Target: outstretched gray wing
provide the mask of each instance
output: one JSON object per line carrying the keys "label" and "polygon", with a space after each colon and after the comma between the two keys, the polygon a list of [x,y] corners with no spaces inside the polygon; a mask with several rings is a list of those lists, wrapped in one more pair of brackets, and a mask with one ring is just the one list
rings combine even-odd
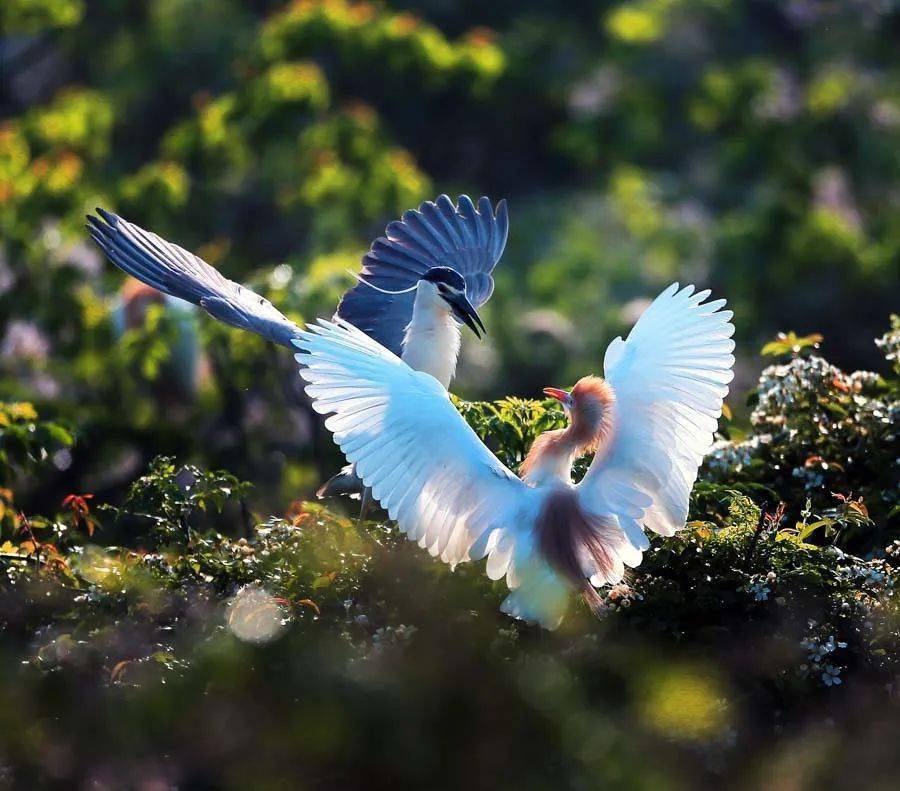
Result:
{"label": "outstretched gray wing", "polygon": [[[491,297],[494,285],[491,273],[502,255],[507,240],[508,224],[506,201],[499,201],[495,211],[487,197],[480,197],[477,209],[468,196],[460,196],[456,207],[447,195],[440,195],[435,202],[425,202],[415,211],[406,211],[401,220],[388,224],[384,237],[378,237],[362,260],[361,278],[385,290],[396,291],[413,286],[430,267],[439,266],[451,267],[465,278],[469,300],[478,308]],[[338,307],[336,315],[354,325],[399,356],[404,332],[411,318],[415,292],[400,294],[385,294],[360,283],[345,293]]]}
{"label": "outstretched gray wing", "polygon": [[88,228],[93,238],[114,264],[128,274],[162,292],[200,306],[213,317],[229,325],[254,332],[271,341],[292,348],[291,340],[299,336],[300,328],[281,313],[268,300],[230,280],[194,254],[105,210],[97,208],[100,217],[88,216]]}

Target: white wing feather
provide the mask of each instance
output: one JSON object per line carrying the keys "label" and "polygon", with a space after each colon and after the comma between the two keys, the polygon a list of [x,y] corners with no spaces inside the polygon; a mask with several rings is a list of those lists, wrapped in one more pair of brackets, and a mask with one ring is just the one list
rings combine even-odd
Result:
{"label": "white wing feather", "polygon": [[508,573],[521,527],[533,523],[528,510],[534,508],[535,494],[486,447],[453,406],[445,389],[430,375],[414,370],[388,350],[348,323],[340,319],[308,326],[294,343],[301,351],[296,356],[316,412],[331,415],[324,423],[375,498],[410,539],[451,565],[488,556],[487,574],[495,580]]}
{"label": "white wing feather", "polygon": [[709,450],[733,372],[732,312],[722,310],[726,300],[705,301],[710,291],[695,293],[692,285],[681,289],[675,283],[658,296],[637,322],[625,341],[617,337],[607,348],[604,363],[605,377],[615,391],[614,435],[608,447],[599,452],[578,488],[581,504],[594,513],[615,515],[635,549],[642,552],[649,544],[641,526],[669,536],[685,525],[690,493],[703,457]]}

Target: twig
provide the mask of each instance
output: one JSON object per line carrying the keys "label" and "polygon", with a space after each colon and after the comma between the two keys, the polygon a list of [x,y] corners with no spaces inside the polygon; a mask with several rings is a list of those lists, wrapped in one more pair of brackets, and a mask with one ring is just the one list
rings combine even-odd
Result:
{"label": "twig", "polygon": [[748,568],[760,536],[764,528],[767,516],[766,512],[767,502],[764,501],[760,508],[760,514],[757,526],[751,539],[744,560],[744,570]]}
{"label": "twig", "polygon": [[246,502],[246,498],[240,496],[239,501],[243,523],[244,531],[244,537],[249,540],[252,535],[252,517]]}

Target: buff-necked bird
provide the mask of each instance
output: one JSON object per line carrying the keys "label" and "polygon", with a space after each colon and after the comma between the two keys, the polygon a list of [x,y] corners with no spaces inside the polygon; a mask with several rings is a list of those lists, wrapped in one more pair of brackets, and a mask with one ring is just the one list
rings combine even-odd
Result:
{"label": "buff-necked bird", "polygon": [[[732,312],[724,310],[725,300],[706,301],[710,292],[673,284],[647,308],[625,340],[616,337],[605,351],[604,376],[585,376],[569,391],[549,387],[544,392],[561,403],[568,419],[567,428],[543,433],[535,442],[518,475],[504,465],[477,436],[453,406],[444,387],[434,377],[410,367],[392,351],[341,318],[309,326],[292,341],[300,350],[296,357],[316,411],[330,415],[324,423],[373,496],[408,537],[451,566],[487,557],[486,572],[493,579],[504,578],[510,591],[501,608],[511,616],[557,628],[573,592],[580,593],[593,608],[602,600],[597,589],[621,581],[626,567],[637,567],[650,543],[644,529],[670,536],[685,525],[690,494],[701,461],[710,447],[733,372]],[[595,456],[584,478],[575,485],[570,477],[574,460],[590,451]]]}

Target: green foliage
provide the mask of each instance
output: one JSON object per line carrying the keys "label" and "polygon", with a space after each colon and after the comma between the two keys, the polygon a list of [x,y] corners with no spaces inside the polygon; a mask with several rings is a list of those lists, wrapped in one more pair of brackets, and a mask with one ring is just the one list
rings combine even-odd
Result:
{"label": "green foliage", "polygon": [[817,349],[824,337],[817,333],[802,337],[798,337],[793,331],[787,333],[779,333],[775,340],[768,342],[762,347],[761,354],[765,356],[775,356],[796,355],[805,350]]}
{"label": "green foliage", "polygon": [[52,454],[70,448],[74,442],[72,434],[60,423],[39,419],[37,412],[31,403],[14,403],[0,402],[0,486],[11,486],[16,476],[35,471],[47,462]]}
{"label": "green foliage", "polygon": [[483,91],[504,71],[504,54],[484,32],[474,33],[458,43],[451,43],[439,30],[407,12],[394,13],[367,2],[348,2],[344,0],[326,0],[326,2],[297,2],[270,17],[262,27],[260,49],[265,60],[281,59],[299,52],[338,50],[347,69],[383,68],[406,82],[422,78],[436,86],[458,76],[471,81]]}
{"label": "green foliage", "polygon": [[[490,584],[476,563],[451,573],[380,521],[358,524],[311,503],[296,505],[291,518],[269,518],[238,537],[223,533],[219,512],[241,505],[249,487],[226,472],[211,472],[159,457],[133,485],[122,506],[101,510],[114,520],[97,525],[86,496],[68,498],[62,515],[28,518],[21,533],[0,548],[0,611],[16,615],[6,621],[3,661],[22,668],[0,685],[6,701],[51,707],[65,723],[84,716],[65,701],[101,698],[121,712],[114,726],[97,722],[89,729],[124,761],[121,771],[143,773],[139,744],[168,745],[167,731],[189,709],[204,727],[181,729],[164,762],[167,773],[184,773],[199,751],[212,756],[199,771],[209,781],[237,783],[248,767],[227,757],[217,728],[210,743],[204,735],[218,716],[228,718],[231,736],[267,753],[251,763],[254,780],[356,776],[434,776],[426,742],[463,755],[470,743],[447,742],[456,709],[480,742],[538,740],[540,760],[524,755],[517,764],[541,788],[561,773],[574,781],[600,783],[626,772],[653,787],[655,772],[621,756],[621,750],[666,746],[654,765],[679,778],[720,782],[763,770],[770,757],[766,747],[736,748],[766,742],[775,728],[816,729],[827,715],[835,739],[852,726],[838,690],[853,690],[857,706],[900,671],[899,540],[865,560],[838,549],[839,527],[852,523],[869,532],[873,523],[849,497],[831,516],[813,520],[809,504],[794,527],[786,506],[763,508],[756,501],[769,487],[705,481],[697,487],[688,528],[672,538],[656,538],[642,565],[605,594],[600,620],[579,606],[554,636],[509,620],[497,611],[504,583]],[[556,426],[560,415],[543,403],[510,399],[492,404],[459,403],[465,417],[510,464],[517,460],[534,424]],[[83,741],[84,726],[32,733],[28,745],[58,744],[79,757],[62,772],[71,779],[93,770],[95,753]],[[425,717],[410,748],[385,764],[364,746],[408,716]],[[0,729],[15,778],[44,779],[48,771],[1,717]],[[564,737],[572,720],[603,729],[612,746],[584,762],[586,731]],[[89,537],[91,523],[104,534],[128,524],[129,546],[106,546]],[[487,697],[505,726],[478,722]],[[899,715],[876,694],[880,719]],[[278,759],[271,756],[272,739],[293,748]],[[548,755],[559,767],[544,779]],[[346,741],[360,745],[348,759]],[[437,722],[422,713],[437,707]],[[65,693],[77,683],[81,697]],[[305,737],[294,739],[295,721]]]}
{"label": "green foliage", "polygon": [[70,432],[61,424],[40,419],[32,404],[0,402],[0,538],[17,528],[19,521],[14,500],[14,485],[27,473],[32,473],[47,465],[52,454],[67,450],[75,441]]}
{"label": "green foliage", "polygon": [[[893,696],[897,674],[897,442],[900,321],[872,348],[894,304],[900,243],[897,9],[890,3],[792,3],[650,0],[598,4],[184,0],[7,0],[0,5],[0,317],[0,785],[448,787],[803,787],[896,784],[896,759],[885,747],[900,721]],[[774,358],[744,410],[737,389],[692,498],[689,530],[654,542],[641,567],[610,592],[601,621],[576,607],[559,635],[538,634],[496,611],[503,591],[471,563],[452,574],[378,520],[361,526],[301,499],[341,463],[302,394],[291,357],[164,301],[140,300],[86,238],[82,216],[102,204],[177,242],[263,294],[297,321],[330,314],[371,239],[403,211],[443,191],[510,199],[512,228],[493,299],[484,309],[489,338],[463,350],[455,390],[474,398],[533,393],[599,370],[609,338],[627,331],[648,299],[673,280],[711,284],[735,309],[739,382],[759,370],[754,351],[781,326],[796,327],[764,348]],[[537,434],[563,422],[555,404],[509,399],[456,402],[464,416],[512,469]]]}
{"label": "green foliage", "polygon": [[[802,511],[819,515],[814,524],[826,528],[833,541],[868,553],[884,543],[886,535],[896,535],[900,486],[900,470],[897,466],[896,428],[900,411],[900,381],[895,374],[886,378],[869,371],[843,372],[816,354],[801,355],[818,344],[820,336],[799,339],[791,333],[766,346],[764,352],[791,356],[790,361],[764,368],[752,401],[751,432],[740,440],[719,442],[705,462],[706,479],[731,486],[740,484],[763,486],[778,500],[789,504],[789,516],[798,521]],[[877,342],[889,358],[892,349],[890,333]],[[809,528],[805,519],[797,525],[802,536]]]}
{"label": "green foliage", "polygon": [[190,520],[199,512],[221,511],[229,498],[243,498],[249,491],[250,485],[225,472],[208,472],[191,465],[178,469],[171,458],[159,457],[154,459],[147,474],[141,477],[131,485],[122,508],[110,507],[110,511],[118,515],[127,515],[149,521],[152,525],[154,541],[161,543],[176,543],[190,539]]}
{"label": "green foliage", "polygon": [[84,14],[84,0],[7,0],[0,9],[0,28],[9,33],[31,33],[49,28],[76,26],[82,19]]}
{"label": "green foliage", "polygon": [[557,402],[540,402],[516,398],[508,398],[493,402],[468,402],[454,398],[454,402],[465,419],[478,435],[486,439],[495,453],[511,469],[517,469],[523,461],[535,439],[544,431],[564,427],[565,418]]}

